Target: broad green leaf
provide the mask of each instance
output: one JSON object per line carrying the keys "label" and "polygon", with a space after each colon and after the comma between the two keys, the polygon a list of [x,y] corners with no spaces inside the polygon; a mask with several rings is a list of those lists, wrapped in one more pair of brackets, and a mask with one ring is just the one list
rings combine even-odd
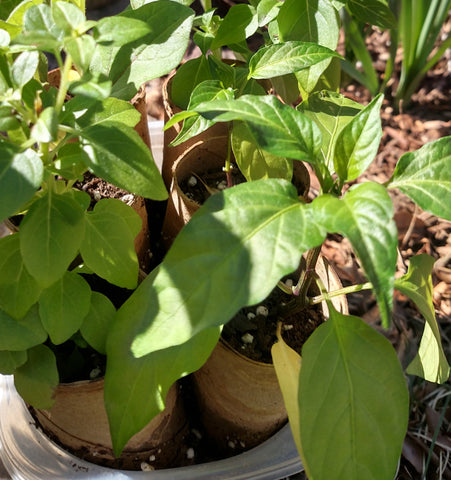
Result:
{"label": "broad green leaf", "polygon": [[334,155],[334,165],[337,173],[342,182],[348,182],[355,179],[364,172],[374,159],[377,153],[382,135],[382,131],[380,115],[380,110],[384,96],[381,94],[377,96],[364,108],[342,129],[337,138]]}
{"label": "broad green leaf", "polygon": [[293,74],[289,74],[278,77],[271,78],[271,83],[274,89],[276,94],[281,98],[284,103],[288,104],[292,104],[297,103],[300,93],[296,76]]}
{"label": "broad green leaf", "polygon": [[76,121],[78,128],[85,128],[94,125],[98,125],[107,122],[121,123],[128,126],[133,127],[139,122],[141,115],[135,107],[128,102],[115,98],[107,98],[100,102],[94,102],[90,107],[86,109],[86,100],[76,97],[65,104],[65,109],[66,113],[83,113],[77,117]]}
{"label": "broad green leaf", "polygon": [[15,386],[20,396],[28,403],[36,408],[47,409],[51,408],[54,402],[54,391],[59,382],[59,378],[55,356],[49,348],[43,345],[39,345],[27,351],[28,358],[25,364],[24,364],[16,370],[14,377]]}
{"label": "broad green leaf", "polygon": [[70,193],[59,194],[49,190],[44,195],[33,203],[24,218],[20,226],[20,244],[22,257],[26,268],[41,286],[47,287],[62,277],[64,273],[77,254],[84,234],[85,222],[83,209]]}
{"label": "broad green leaf", "polygon": [[381,28],[396,28],[396,20],[394,15],[390,9],[386,0],[347,0],[347,7],[352,15],[362,22],[377,26]]}
{"label": "broad green leaf", "polygon": [[97,30],[94,31],[96,35],[96,39],[99,44],[104,44],[108,46],[120,46],[134,41],[151,33],[151,28],[147,22],[138,18],[129,18],[121,16],[112,16],[100,20],[97,27]]}
{"label": "broad green leaf", "polygon": [[154,161],[150,150],[135,130],[127,125],[113,121],[105,121],[83,129],[81,133],[83,149],[87,156],[88,165],[96,175],[119,187],[139,195],[156,200],[165,200],[168,195],[159,171]]}
{"label": "broad green leaf", "polygon": [[[203,102],[216,100],[217,99],[233,99],[234,92],[230,89],[224,89],[219,81],[215,80],[207,80],[196,86],[192,92],[188,109],[192,109]],[[185,117],[182,128],[176,138],[171,143],[172,146],[176,146],[206,130],[215,123],[199,115],[195,116]],[[171,124],[177,123],[178,119],[183,116],[184,112],[180,112],[180,114],[175,114],[171,119]]]}
{"label": "broad green leaf", "polygon": [[0,221],[15,214],[24,204],[30,200],[39,187],[43,177],[43,166],[40,157],[31,149],[20,152],[15,151],[5,144],[0,143]]}
{"label": "broad green leaf", "polygon": [[104,295],[98,292],[93,291],[91,294],[91,303],[89,312],[85,317],[81,326],[80,331],[83,337],[89,344],[89,345],[100,353],[106,354],[106,341],[110,330],[116,315],[116,309],[112,302]]}
{"label": "broad green leaf", "polygon": [[340,57],[337,53],[325,47],[310,42],[288,41],[287,42],[267,46],[259,49],[251,58],[249,64],[249,78],[261,79],[265,79],[297,72],[303,69],[308,68],[324,60],[335,56]]}
{"label": "broad green leaf", "polygon": [[407,428],[409,412],[409,400],[405,379],[395,351],[389,341],[357,317],[341,315],[330,306],[330,318],[315,331],[304,345],[302,353],[302,366],[299,383],[300,427],[303,451],[303,461],[308,478],[347,480],[377,479],[383,480],[394,478]]}
{"label": "broad green leaf", "polygon": [[50,6],[46,4],[42,3],[35,6],[31,6],[23,15],[23,32],[15,38],[15,42],[32,45],[41,50],[52,51],[59,49],[64,36],[64,32],[54,22]]}
{"label": "broad green leaf", "polygon": [[376,183],[368,182],[361,184],[357,184],[348,191],[341,200],[329,195],[323,195],[314,200],[313,204],[316,214],[315,219],[330,233],[340,233],[348,238],[357,254],[364,270],[373,287],[379,307],[383,325],[388,328],[391,318],[393,289],[397,255],[397,229],[393,217],[393,204],[384,187]]}
{"label": "broad green leaf", "polygon": [[249,5],[243,4],[232,5],[220,25],[214,39],[211,44],[210,48],[213,50],[223,46],[237,44],[245,40],[255,33],[258,27],[258,19],[255,9]]}
{"label": "broad green leaf", "polygon": [[2,332],[0,338],[0,350],[15,351],[25,350],[39,344],[44,342],[47,338],[47,334],[42,325],[38,312],[38,308],[35,304],[21,320],[15,320],[0,309],[0,331]]}
{"label": "broad green leaf", "polygon": [[[219,339],[220,328],[212,328],[204,330],[182,345],[158,351],[141,358],[136,358],[131,351],[131,345],[135,332],[139,330],[141,324],[128,317],[125,322],[118,317],[108,338],[107,347],[108,363],[105,378],[105,404],[109,419],[111,435],[115,454],[119,455],[129,438],[140,430],[153,418],[163,410],[165,398],[170,387],[178,379],[200,368],[205,362]],[[148,304],[146,296],[141,305]],[[125,383],[128,387],[124,388]]]}
{"label": "broad green leaf", "polygon": [[[2,16],[1,18],[7,20],[8,24],[9,25],[18,27],[18,33],[20,32],[23,24],[23,18],[26,11],[34,5],[42,4],[45,0],[24,0],[22,1],[14,1],[14,6],[12,10],[7,18]],[[3,0],[2,1],[3,6]]]}
{"label": "broad green leaf", "polygon": [[245,122],[256,141],[262,148],[275,155],[283,156],[294,159],[306,161],[315,164],[321,145],[321,133],[314,123],[300,112],[282,103],[276,98],[270,95],[263,96],[245,95],[233,101],[217,101],[207,102],[194,109],[207,118],[216,121],[223,121],[240,120]]}
{"label": "broad green leaf", "polygon": [[311,95],[299,105],[298,109],[313,121],[320,129],[322,136],[322,143],[321,152],[330,172],[334,172],[333,163],[336,142],[342,129],[362,110],[363,105],[353,101],[340,94],[327,91],[323,91]]}
{"label": "broad green leaf", "polygon": [[41,288],[28,272],[25,267],[21,256],[19,234],[13,234],[0,239],[0,308],[7,314],[16,319],[22,318],[37,301],[41,292]]}
{"label": "broad green leaf", "polygon": [[283,397],[285,406],[287,411],[290,425],[294,440],[299,452],[301,452],[302,448],[300,432],[300,422],[298,393],[299,389],[299,379],[302,359],[299,354],[285,343],[278,328],[277,333],[277,342],[272,345],[271,354],[275,370]]}
{"label": "broad green leaf", "polygon": [[[327,47],[332,50],[336,49],[338,41],[340,24],[338,13],[329,0],[316,0],[313,2],[294,0],[285,0],[279,12],[277,19],[279,30],[280,41],[285,42],[292,40],[296,41],[311,42]],[[307,92],[313,91],[321,75],[325,70],[329,64],[331,59],[330,58],[321,62],[307,70],[298,72],[296,76],[303,90]]]}
{"label": "broad green leaf", "polygon": [[258,26],[262,27],[269,24],[272,21],[278,16],[279,10],[282,4],[279,0],[260,0],[256,8],[257,8]]}
{"label": "broad green leaf", "polygon": [[264,178],[284,178],[290,181],[293,174],[293,161],[285,157],[277,156],[262,149],[256,142],[246,123],[235,121],[233,125],[231,136],[232,147],[237,164],[240,170],[248,181]]}
{"label": "broad green leaf", "polygon": [[213,76],[207,59],[203,55],[190,60],[180,66],[171,81],[169,86],[170,90],[169,92],[172,103],[182,109],[187,109],[189,104],[191,94],[197,85],[207,80],[213,80]]}
{"label": "broad green leaf", "polygon": [[0,5],[0,19],[6,20],[11,12],[15,9],[20,2],[21,4],[20,0],[2,0],[2,1]]}
{"label": "broad green leaf", "polygon": [[[150,80],[165,75],[178,66],[183,58],[188,45],[194,14],[193,10],[176,2],[162,0],[146,4],[135,10],[127,9],[116,17],[114,23],[119,18],[142,20],[147,23],[150,33],[124,45],[115,47],[98,45],[91,67],[92,71],[106,75],[113,83],[112,95],[126,100],[132,98],[142,84]],[[98,30],[101,35],[102,30],[110,20],[106,18],[98,24]]]}
{"label": "broad green leaf", "polygon": [[101,199],[95,206],[92,212],[87,212],[85,234],[80,249],[85,264],[101,277],[118,286],[131,289],[135,288],[137,284],[139,267],[134,245],[134,240],[141,228],[141,217],[129,206],[117,199]]}
{"label": "broad green leaf", "polygon": [[15,370],[26,362],[27,358],[27,351],[0,351],[0,373],[3,375],[9,375],[14,374]]}
{"label": "broad green leaf", "polygon": [[[133,317],[140,326],[132,346],[134,356],[140,357],[154,351],[184,343],[204,329],[225,324],[242,306],[256,304],[268,295],[282,276],[297,269],[301,253],[323,242],[325,233],[312,216],[311,205],[299,203],[296,190],[291,183],[280,179],[269,179],[244,183],[214,195],[202,206],[179,234],[156,274],[148,276],[119,311],[118,321],[124,322]],[[140,306],[139,300],[144,295],[149,300],[146,310]],[[232,290],[229,285],[240,285]]]}
{"label": "broad green leaf", "polygon": [[431,274],[434,263],[434,258],[424,254],[411,257],[409,268],[407,274],[400,278],[395,280],[395,288],[408,297],[414,302],[424,317],[426,321],[418,352],[416,356],[407,369],[407,373],[420,376],[430,382],[443,383],[448,380],[450,372],[450,368],[442,347],[440,331],[435,316],[435,310],[433,302],[433,290]]}
{"label": "broad green leaf", "polygon": [[24,51],[15,59],[11,70],[12,80],[16,88],[23,87],[34,75],[38,66],[39,60],[39,55],[37,51]]}
{"label": "broad green leaf", "polygon": [[70,143],[66,144],[58,150],[58,157],[54,160],[53,164],[47,167],[50,170],[55,174],[59,175],[63,178],[82,178],[83,173],[88,170],[87,165],[88,161],[85,153],[78,142],[74,143]]}
{"label": "broad green leaf", "polygon": [[417,151],[405,153],[397,163],[393,176],[389,184],[389,188],[397,188],[408,196],[423,209],[451,221],[451,135],[427,144]]}
{"label": "broad green leaf", "polygon": [[66,35],[71,35],[73,31],[86,21],[86,18],[83,11],[75,5],[72,4],[66,1],[58,1],[52,3],[52,16],[55,23],[60,29],[64,31]]}
{"label": "broad green leaf", "polygon": [[54,344],[60,344],[69,339],[74,333],[78,331],[82,323],[90,308],[91,290],[89,285],[86,280],[78,274],[71,272],[67,272],[64,276],[42,292],[39,302],[39,312],[43,326],[48,333],[50,338]]}
{"label": "broad green leaf", "polygon": [[[71,55],[74,63],[79,69],[87,71],[90,65],[95,47],[95,42],[91,35],[81,35],[83,36],[72,37],[65,40],[65,46],[67,53]],[[71,86],[71,92],[73,89]]]}
{"label": "broad green leaf", "polygon": [[31,130],[31,138],[37,142],[49,143],[55,140],[57,136],[58,132],[58,117],[56,111],[54,107],[48,107],[43,110],[38,119],[38,120]]}

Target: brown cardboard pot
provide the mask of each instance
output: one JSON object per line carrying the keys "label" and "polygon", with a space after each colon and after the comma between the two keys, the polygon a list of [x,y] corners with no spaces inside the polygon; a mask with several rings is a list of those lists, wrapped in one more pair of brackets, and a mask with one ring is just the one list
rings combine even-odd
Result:
{"label": "brown cardboard pot", "polygon": [[[227,151],[227,137],[203,139],[193,144],[182,153],[172,165],[171,182],[165,217],[162,229],[163,242],[168,249],[182,228],[199,208],[200,204],[187,196],[181,188],[182,183],[194,173],[201,175],[212,170],[220,171],[224,165]],[[293,161],[293,183],[296,187],[306,198],[310,185],[310,178],[307,170],[301,161]]]}
{"label": "brown cardboard pot", "polygon": [[187,425],[183,406],[179,391],[178,384],[174,384],[168,392],[165,409],[142,430],[130,439],[119,458],[114,458],[103,394],[104,380],[100,379],[92,381],[83,381],[58,385],[55,394],[55,403],[49,411],[29,408],[45,433],[54,441],[79,458],[101,465],[126,470],[140,470],[143,461],[157,468],[164,468],[177,464],[181,449],[181,442],[186,433]]}
{"label": "brown cardboard pot", "polygon": [[[190,376],[192,381],[199,408],[202,424],[209,438],[224,455],[236,454],[262,443],[282,427],[287,422],[287,414],[273,365],[254,361],[245,356],[230,346],[225,340],[221,339],[204,365]],[[341,283],[336,273],[324,257],[320,257],[317,264],[316,271],[328,291],[341,288]],[[335,308],[344,313],[348,313],[346,297],[341,295],[332,300]],[[327,307],[324,301],[322,308],[325,318],[329,315]]]}
{"label": "brown cardboard pot", "polygon": [[[206,130],[177,146],[172,147],[170,144],[176,137],[182,128],[183,122],[179,122],[168,129],[164,131],[163,155],[162,168],[162,177],[169,192],[172,181],[172,171],[173,165],[180,156],[193,145],[205,140],[212,138],[218,138],[220,144],[226,143],[228,135],[228,127],[226,122],[218,122]],[[182,109],[173,104],[171,97],[171,83],[175,73],[174,71],[166,80],[163,85],[164,124]]]}

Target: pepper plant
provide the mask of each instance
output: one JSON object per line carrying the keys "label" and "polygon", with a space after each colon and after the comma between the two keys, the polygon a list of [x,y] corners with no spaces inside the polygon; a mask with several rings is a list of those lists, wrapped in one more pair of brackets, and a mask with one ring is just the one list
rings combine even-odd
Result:
{"label": "pepper plant", "polygon": [[[107,342],[106,405],[110,417],[120,429],[111,429],[116,452],[121,450],[133,428],[138,429],[161,409],[161,402],[173,381],[201,367],[219,338],[221,327],[243,307],[260,303],[278,283],[296,302],[297,308],[361,289],[372,289],[377,300],[383,327],[390,328],[394,287],[411,298],[425,318],[425,328],[418,351],[406,371],[434,382],[445,382],[449,375],[449,365],[443,352],[432,300],[431,272],[434,259],[426,255],[412,257],[407,274],[395,280],[398,238],[389,191],[395,189],[405,193],[422,208],[450,220],[451,178],[447,167],[451,153],[451,137],[442,138],[400,158],[392,177],[385,185],[374,182],[354,183],[375,158],[381,136],[380,111],[383,98],[380,94],[370,104],[363,106],[334,92],[322,91],[311,95],[295,109],[282,103],[273,96],[244,95],[236,99],[207,101],[194,109],[207,120],[243,122],[260,147],[274,154],[310,163],[321,185],[319,195],[309,203],[298,197],[294,186],[285,179],[264,179],[243,183],[211,196],[179,234],[161,265],[150,274],[120,309]],[[300,352],[293,352],[280,337],[272,353],[294,436],[309,477],[323,479],[394,478],[408,422],[409,399],[405,376],[394,349],[386,338],[359,318],[337,312],[329,302],[330,317],[311,336]],[[348,238],[367,276],[367,283],[309,298],[307,285],[315,280],[314,267],[322,243],[328,233],[338,233]],[[280,279],[297,268],[302,254],[306,254],[307,266],[292,290],[279,284]],[[113,401],[118,395],[140,415],[130,416]],[[145,411],[140,397],[146,392],[148,399],[157,388],[160,393],[151,408],[147,402]],[[135,387],[125,392],[118,378],[127,378]]]}
{"label": "pepper plant", "polygon": [[[167,193],[149,149],[134,129],[141,115],[129,102],[143,82],[166,73],[179,64],[187,46],[193,18],[193,10],[173,2],[160,1],[96,22],[87,20],[80,1],[27,1],[8,3],[7,16],[0,21],[0,221],[13,217],[18,231],[0,240],[0,372],[14,375],[17,389],[24,399],[37,408],[49,408],[52,404],[53,391],[60,379],[54,352],[58,346],[71,342],[82,348],[89,346],[104,355],[108,328],[117,311],[110,298],[86,281],[94,274],[114,286],[131,291],[137,286],[139,267],[133,241],[141,228],[141,219],[131,207],[117,199],[101,199],[91,208],[91,197],[79,186],[87,172],[131,193],[156,200],[165,200]],[[60,80],[58,85],[49,85],[47,73],[48,65],[44,52],[53,56],[59,68]]]}

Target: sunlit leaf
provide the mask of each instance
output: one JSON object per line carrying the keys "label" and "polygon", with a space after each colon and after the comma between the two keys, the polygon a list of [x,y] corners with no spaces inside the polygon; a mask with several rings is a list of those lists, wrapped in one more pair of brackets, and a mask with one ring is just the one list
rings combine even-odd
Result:
{"label": "sunlit leaf", "polygon": [[450,368],[443,350],[440,333],[435,315],[435,310],[433,302],[433,290],[431,274],[434,263],[434,258],[424,254],[411,257],[408,273],[395,281],[395,288],[410,298],[416,305],[424,317],[426,321],[423,334],[417,355],[408,367],[407,372],[411,374],[418,375],[431,382],[443,383],[448,380],[450,372]]}
{"label": "sunlit leaf", "polygon": [[397,229],[393,217],[393,204],[384,187],[376,183],[366,182],[353,187],[340,199],[327,195],[319,196],[313,203],[316,214],[316,221],[321,223],[330,233],[340,233],[349,239],[360,260],[364,270],[372,284],[378,303],[383,324],[387,328],[391,320],[391,314],[393,299],[393,289],[397,255]]}
{"label": "sunlit leaf", "polygon": [[[306,250],[321,243],[325,233],[312,216],[311,205],[300,203],[294,186],[285,180],[269,179],[244,183],[211,196],[179,234],[156,274],[148,276],[119,311],[119,321],[127,324],[131,319],[139,325],[132,347],[135,356],[140,357],[154,351],[186,342],[203,329],[224,324],[243,306],[255,304],[264,299],[272,290],[279,279],[297,268],[301,254]],[[148,300],[148,309],[143,309],[138,301],[144,294]],[[236,285],[240,287],[231,289],[229,285]]]}
{"label": "sunlit leaf", "polygon": [[389,188],[397,188],[408,196],[423,209],[451,221],[451,135],[427,144],[416,151],[405,153],[397,163],[393,176],[389,184]]}

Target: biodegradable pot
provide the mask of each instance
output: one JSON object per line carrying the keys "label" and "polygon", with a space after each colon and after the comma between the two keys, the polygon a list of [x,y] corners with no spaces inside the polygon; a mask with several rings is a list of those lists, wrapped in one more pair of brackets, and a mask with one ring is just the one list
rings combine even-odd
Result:
{"label": "biodegradable pot", "polygon": [[[191,375],[202,424],[209,438],[225,456],[251,448],[267,439],[282,427],[287,420],[287,414],[273,364],[257,362],[250,359],[233,348],[221,338],[208,360],[200,369]],[[328,291],[341,288],[341,283],[336,273],[324,257],[320,257],[315,270]],[[332,302],[336,309],[344,313],[348,313],[346,296],[334,297]],[[323,313],[326,319],[328,315],[327,305],[324,301],[322,305]]]}
{"label": "biodegradable pot", "polygon": [[[182,227],[189,221],[194,213],[200,208],[200,204],[186,195],[181,187],[182,183],[194,173],[202,175],[207,172],[216,170],[220,171],[224,164],[227,153],[227,137],[203,139],[193,144],[182,153],[172,166],[171,176],[172,180],[170,186],[166,212],[162,230],[162,236],[165,247],[169,248]],[[307,170],[302,162],[293,161],[293,184],[306,200],[310,184],[310,178]]]}
{"label": "biodegradable pot", "polygon": [[108,421],[104,403],[104,380],[100,379],[92,381],[83,381],[58,385],[55,394],[55,402],[51,410],[29,409],[45,433],[54,441],[79,458],[101,465],[128,470],[141,470],[141,462],[146,462],[157,468],[164,468],[178,463],[181,450],[180,446],[187,430],[187,423],[178,385],[174,384],[168,392],[165,410],[158,415],[142,430],[130,439],[119,458],[115,458],[113,453]]}
{"label": "biodegradable pot", "polygon": [[[161,171],[163,179],[168,191],[171,189],[173,165],[182,154],[192,146],[202,141],[213,138],[218,138],[220,144],[227,142],[228,132],[228,127],[227,122],[218,122],[206,130],[177,146],[171,147],[170,143],[174,140],[181,130],[183,122],[179,122],[168,129],[164,131],[163,158]],[[171,99],[171,83],[175,73],[174,71],[166,80],[163,85],[164,124],[177,113],[183,111],[173,103]]]}

